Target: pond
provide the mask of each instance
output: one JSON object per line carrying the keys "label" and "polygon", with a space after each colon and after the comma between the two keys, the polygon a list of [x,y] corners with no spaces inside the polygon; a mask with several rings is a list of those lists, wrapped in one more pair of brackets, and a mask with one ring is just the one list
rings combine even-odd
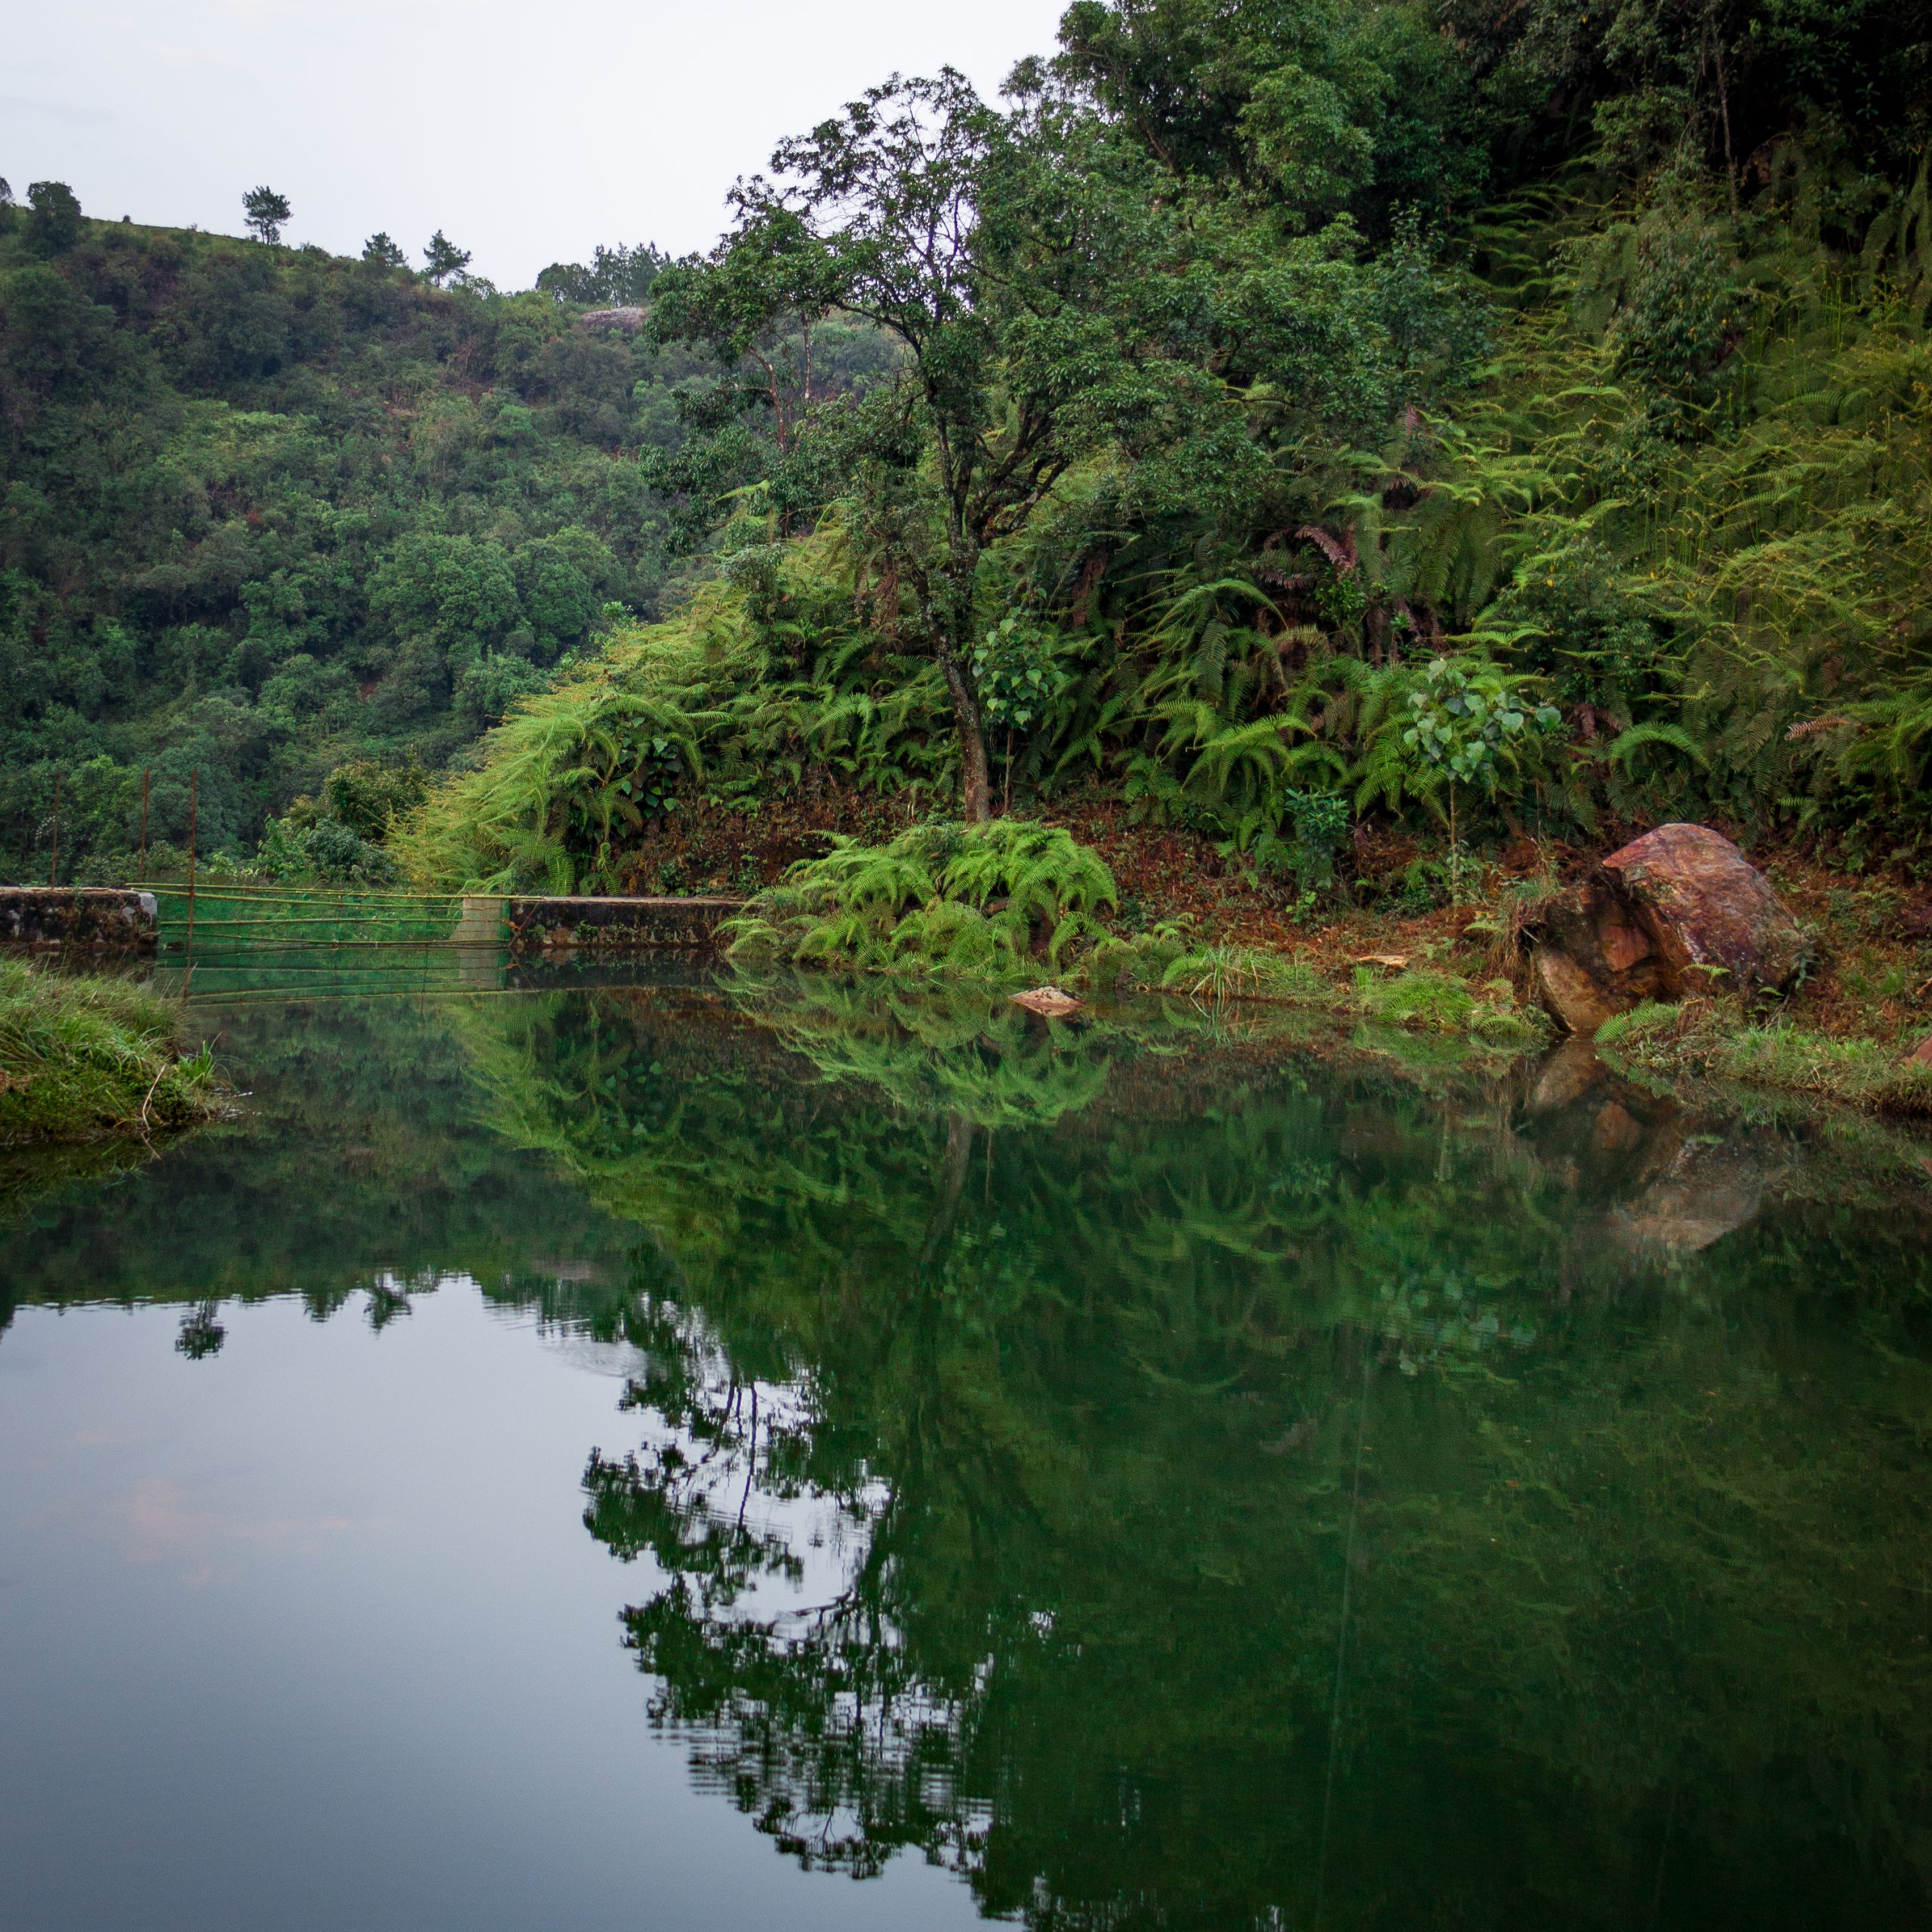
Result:
{"label": "pond", "polygon": [[530,987],[382,981],[346,997],[285,998],[211,972],[196,1010],[249,1100],[241,1118],[130,1166],[13,1158],[0,1171],[0,1610],[9,1659],[0,1676],[0,1921],[13,1928],[947,1927],[998,1917],[1044,1928],[1922,1927],[1932,1904],[1932,1257],[1923,1152],[1879,1130],[1744,1115],[1623,1087],[1574,1053],[1527,1069],[1456,1066],[1374,1040],[1317,1054],[1291,1023],[1177,1009],[1049,1025],[1001,1005],[921,1006],[807,983],[748,989],[673,974]]}

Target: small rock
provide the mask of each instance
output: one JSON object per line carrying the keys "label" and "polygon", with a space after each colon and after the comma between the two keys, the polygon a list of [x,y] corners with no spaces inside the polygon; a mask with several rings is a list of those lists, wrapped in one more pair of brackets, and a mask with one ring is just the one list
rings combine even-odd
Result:
{"label": "small rock", "polygon": [[1029,1011],[1048,1017],[1061,1017],[1082,1009],[1083,1001],[1051,985],[1009,996],[1012,1002]]}
{"label": "small rock", "polygon": [[1906,1057],[1905,1064],[1909,1066],[1920,1067],[1932,1066],[1932,1035],[1919,1042]]}

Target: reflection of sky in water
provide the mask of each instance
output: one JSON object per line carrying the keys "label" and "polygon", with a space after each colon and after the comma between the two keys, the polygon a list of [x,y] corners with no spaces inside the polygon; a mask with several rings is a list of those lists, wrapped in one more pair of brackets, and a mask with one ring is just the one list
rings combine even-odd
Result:
{"label": "reflection of sky in water", "polygon": [[[13,1929],[451,1927],[939,1927],[974,1920],[968,1894],[917,1860],[898,1860],[876,1884],[809,1878],[765,1849],[738,1814],[692,1786],[683,1749],[644,1721],[649,1687],[618,1642],[617,1611],[654,1587],[650,1559],[621,1567],[582,1528],[580,1481],[590,1449],[635,1447],[638,1420],[615,1409],[634,1352],[552,1330],[535,1346],[529,1315],[488,1309],[458,1277],[374,1334],[352,1305],[318,1326],[288,1300],[222,1310],[228,1338],[218,1355],[187,1361],[174,1349],[180,1309],[20,1310],[0,1342],[0,1612],[10,1659],[0,1678],[1,1923]],[[814,1557],[808,1589],[836,1577],[844,1557],[830,1543]]]}

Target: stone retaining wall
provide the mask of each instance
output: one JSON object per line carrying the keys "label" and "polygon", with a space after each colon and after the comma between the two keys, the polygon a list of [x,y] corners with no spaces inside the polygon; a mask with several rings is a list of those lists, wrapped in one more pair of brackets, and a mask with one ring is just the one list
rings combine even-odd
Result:
{"label": "stone retaining wall", "polygon": [[720,924],[742,910],[744,900],[731,897],[533,897],[506,900],[503,907],[507,940],[512,952],[586,948],[607,951],[666,948],[712,949]]}
{"label": "stone retaining wall", "polygon": [[150,891],[93,888],[0,887],[0,944],[85,946],[104,949],[152,951],[158,943],[156,897]]}

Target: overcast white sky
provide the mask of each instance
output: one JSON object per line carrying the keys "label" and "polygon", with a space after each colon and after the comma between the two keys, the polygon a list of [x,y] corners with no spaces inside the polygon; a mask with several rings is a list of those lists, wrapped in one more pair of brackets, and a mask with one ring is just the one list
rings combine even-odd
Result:
{"label": "overcast white sky", "polygon": [[949,60],[991,94],[1022,54],[1049,51],[1063,0],[0,0],[0,170],[20,198],[35,179],[66,180],[90,215],[240,232],[242,192],[263,182],[290,197],[295,214],[285,239],[354,253],[371,231],[386,229],[415,258],[436,227],[475,254],[472,268],[506,288],[526,287],[551,260],[586,259],[594,243],[656,242],[677,253],[711,245],[723,226],[722,196],[735,176],[762,167],[777,138],[804,130],[890,72],[927,72]]}

